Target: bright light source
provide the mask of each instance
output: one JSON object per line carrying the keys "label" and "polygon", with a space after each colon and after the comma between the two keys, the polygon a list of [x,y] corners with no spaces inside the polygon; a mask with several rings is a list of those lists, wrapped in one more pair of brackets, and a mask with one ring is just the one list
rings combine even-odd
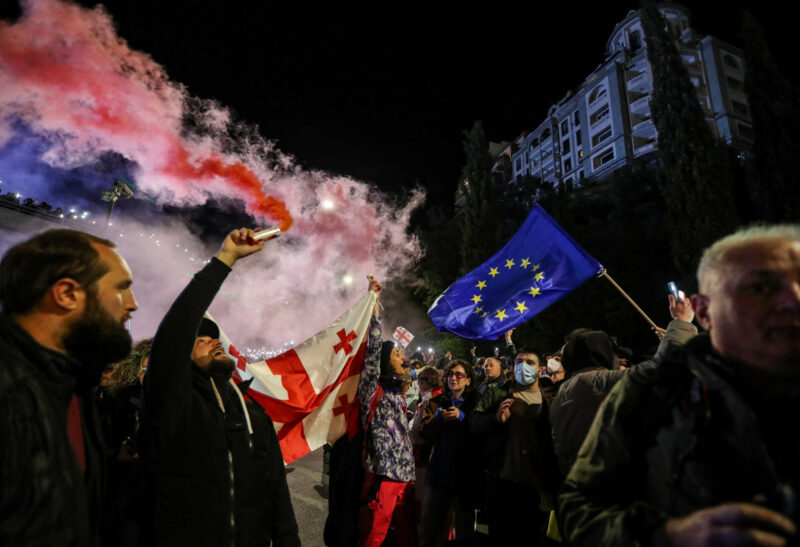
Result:
{"label": "bright light source", "polygon": [[334,203],[330,200],[326,200],[321,201],[321,206],[323,209],[330,210],[334,208]]}
{"label": "bright light source", "polygon": [[353,278],[351,275],[347,274],[342,278],[342,282],[347,285],[349,285],[353,283]]}
{"label": "bright light source", "polygon": [[433,348],[429,348],[429,353],[432,353],[433,352]]}
{"label": "bright light source", "polygon": [[417,347],[417,351],[421,351],[422,348],[419,346]]}

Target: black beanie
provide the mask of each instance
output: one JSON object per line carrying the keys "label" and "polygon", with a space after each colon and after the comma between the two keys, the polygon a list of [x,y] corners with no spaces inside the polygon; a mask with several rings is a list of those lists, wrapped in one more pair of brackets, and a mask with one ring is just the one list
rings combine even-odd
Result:
{"label": "black beanie", "polygon": [[380,375],[383,376],[391,375],[390,366],[390,359],[392,350],[395,348],[395,343],[391,341],[384,341],[381,346],[380,365]]}
{"label": "black beanie", "polygon": [[219,328],[215,322],[205,317],[203,317],[197,332],[196,337],[207,336],[213,339],[218,339],[220,335],[220,331]]}
{"label": "black beanie", "polygon": [[567,374],[570,375],[584,368],[599,367],[609,369],[613,368],[615,360],[614,344],[608,334],[602,331],[588,331],[580,334],[571,339],[563,350],[562,359],[562,365]]}

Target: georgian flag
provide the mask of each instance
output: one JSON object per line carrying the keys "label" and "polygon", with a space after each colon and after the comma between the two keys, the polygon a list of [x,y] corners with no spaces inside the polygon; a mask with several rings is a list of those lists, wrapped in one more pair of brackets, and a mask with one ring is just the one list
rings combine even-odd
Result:
{"label": "georgian flag", "polygon": [[393,338],[401,344],[403,348],[406,348],[411,341],[413,340],[414,336],[410,331],[399,325],[395,330],[393,334]]}
{"label": "georgian flag", "polygon": [[370,321],[376,302],[375,293],[370,291],[349,310],[327,327],[298,346],[272,358],[249,364],[220,329],[220,338],[226,351],[237,363],[233,378],[236,383],[252,380],[247,394],[263,407],[275,424],[284,462],[288,464],[329,442],[335,441],[351,428],[358,428],[358,405],[355,401],[365,355]]}

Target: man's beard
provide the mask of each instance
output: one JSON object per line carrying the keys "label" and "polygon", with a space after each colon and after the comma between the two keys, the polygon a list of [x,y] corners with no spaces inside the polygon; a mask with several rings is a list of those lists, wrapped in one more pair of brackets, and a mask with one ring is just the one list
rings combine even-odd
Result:
{"label": "man's beard", "polygon": [[228,357],[224,359],[212,359],[212,360],[208,368],[208,373],[213,374],[230,375],[235,368],[236,362],[232,359]]}
{"label": "man's beard", "polygon": [[70,327],[63,341],[63,345],[68,355],[79,361],[83,366],[84,371],[91,379],[97,379],[107,365],[122,360],[130,353],[132,346],[132,337],[126,328],[101,306],[98,297],[91,291],[87,291],[86,307],[83,314]]}

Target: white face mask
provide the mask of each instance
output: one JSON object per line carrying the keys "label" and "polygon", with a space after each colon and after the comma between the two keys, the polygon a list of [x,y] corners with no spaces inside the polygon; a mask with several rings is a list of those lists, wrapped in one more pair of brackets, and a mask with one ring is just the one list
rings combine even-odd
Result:
{"label": "white face mask", "polygon": [[550,358],[547,362],[547,370],[548,374],[553,374],[562,370],[562,365],[558,360]]}

